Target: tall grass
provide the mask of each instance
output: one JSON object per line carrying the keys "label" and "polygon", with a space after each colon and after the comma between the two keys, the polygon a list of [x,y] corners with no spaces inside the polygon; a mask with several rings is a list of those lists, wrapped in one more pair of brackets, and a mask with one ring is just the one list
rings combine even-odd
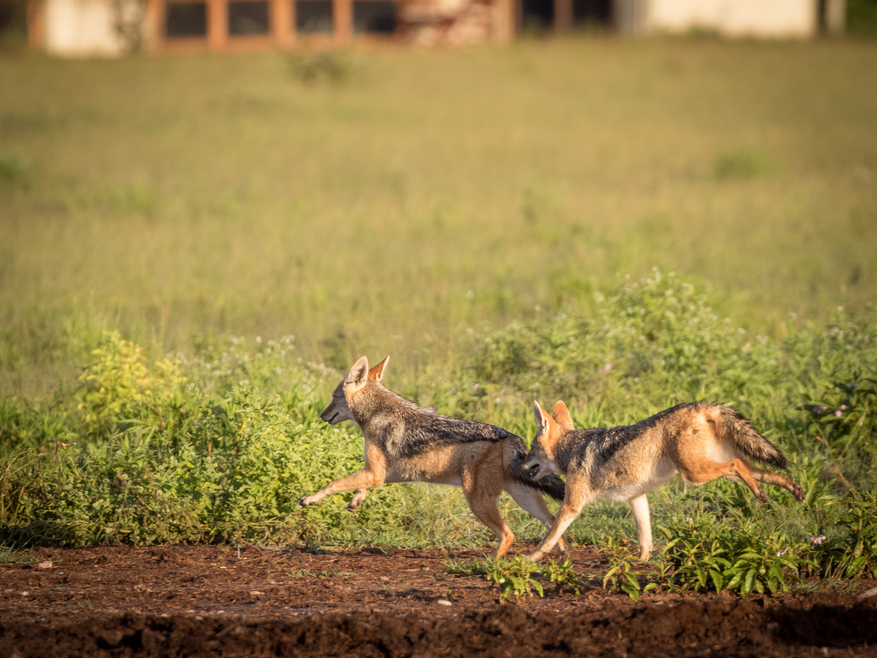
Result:
{"label": "tall grass", "polygon": [[72,374],[105,329],[118,328],[156,355],[224,334],[275,337],[294,333],[305,356],[340,367],[363,353],[390,352],[406,377],[454,357],[456,329],[486,321],[498,326],[543,311],[590,310],[592,291],[611,287],[618,272],[641,278],[654,267],[682,272],[739,326],[778,337],[789,312],[820,322],[838,305],[860,306],[875,297],[873,262],[877,208],[877,136],[873,129],[877,92],[869,81],[877,53],[870,43],[771,44],[591,39],[518,44],[510,48],[450,52],[384,51],[336,56],[345,76],[304,82],[286,54],[134,58],[113,62],[65,62],[36,57],[0,58],[0,385],[7,394],[44,390]]}

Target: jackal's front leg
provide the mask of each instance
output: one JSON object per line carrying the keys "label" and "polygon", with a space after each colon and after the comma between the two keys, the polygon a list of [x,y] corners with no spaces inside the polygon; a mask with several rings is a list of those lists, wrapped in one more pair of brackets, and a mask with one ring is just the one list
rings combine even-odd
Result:
{"label": "jackal's front leg", "polygon": [[566,495],[563,503],[555,518],[550,531],[538,548],[526,558],[531,561],[537,561],[553,549],[569,526],[579,515],[583,507],[593,496],[590,491],[582,490],[584,487],[576,487],[576,483],[572,478],[568,478],[566,486]]}
{"label": "jackal's front leg", "polygon": [[358,500],[360,505],[364,499],[368,489],[383,485],[383,479],[375,472],[363,469],[351,475],[333,481],[317,492],[309,496],[300,498],[299,502],[303,506],[309,506],[315,504],[330,495],[352,490],[359,490],[350,505]]}

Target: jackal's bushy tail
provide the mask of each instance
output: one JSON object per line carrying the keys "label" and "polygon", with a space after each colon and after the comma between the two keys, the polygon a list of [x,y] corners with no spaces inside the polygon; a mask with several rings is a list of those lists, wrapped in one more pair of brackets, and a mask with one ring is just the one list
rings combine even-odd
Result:
{"label": "jackal's bushy tail", "polygon": [[525,486],[542,492],[556,500],[562,502],[565,496],[565,482],[555,474],[548,475],[537,481],[532,478],[523,467],[526,456],[526,450],[522,440],[518,439],[519,443],[513,446],[507,453],[506,463],[509,474],[514,481]]}
{"label": "jackal's bushy tail", "polygon": [[719,438],[729,442],[748,457],[767,464],[778,469],[788,470],[788,463],[784,454],[757,431],[748,419],[731,407],[719,406],[720,420],[718,427]]}

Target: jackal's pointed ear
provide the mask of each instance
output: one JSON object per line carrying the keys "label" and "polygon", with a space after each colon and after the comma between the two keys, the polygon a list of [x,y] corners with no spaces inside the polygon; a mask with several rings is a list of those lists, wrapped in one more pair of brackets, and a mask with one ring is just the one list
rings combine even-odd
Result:
{"label": "jackal's pointed ear", "polygon": [[383,376],[383,372],[389,360],[389,355],[385,359],[373,367],[368,371],[369,378],[375,381],[381,381]]}
{"label": "jackal's pointed ear", "polygon": [[351,368],[344,381],[345,387],[350,387],[355,392],[364,387],[368,380],[368,361],[366,356],[361,356]]}
{"label": "jackal's pointed ear", "polygon": [[572,430],[574,427],[571,417],[567,408],[563,401],[558,401],[555,405],[552,412],[552,416],[556,423],[566,430]]}
{"label": "jackal's pointed ear", "polygon": [[546,413],[541,407],[537,401],[534,401],[533,410],[539,429],[539,434],[547,436],[550,430],[553,419],[549,416]]}

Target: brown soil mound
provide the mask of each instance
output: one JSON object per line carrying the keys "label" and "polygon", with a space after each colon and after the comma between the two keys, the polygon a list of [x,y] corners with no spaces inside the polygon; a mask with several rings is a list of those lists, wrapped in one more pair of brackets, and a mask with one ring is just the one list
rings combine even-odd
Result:
{"label": "brown soil mound", "polygon": [[[649,595],[636,604],[619,594],[592,587],[580,595],[546,593],[546,598],[526,598],[499,604],[498,593],[479,577],[452,578],[445,573],[448,557],[439,551],[339,552],[317,555],[295,551],[272,552],[211,547],[159,547],[38,551],[34,563],[0,566],[0,656],[342,656],[554,656],[574,654],[588,656],[877,656],[877,601],[833,593],[799,597],[742,599],[728,595]],[[579,572],[600,571],[599,555],[579,549],[572,558]],[[456,555],[456,559],[474,557],[476,553]]]}

